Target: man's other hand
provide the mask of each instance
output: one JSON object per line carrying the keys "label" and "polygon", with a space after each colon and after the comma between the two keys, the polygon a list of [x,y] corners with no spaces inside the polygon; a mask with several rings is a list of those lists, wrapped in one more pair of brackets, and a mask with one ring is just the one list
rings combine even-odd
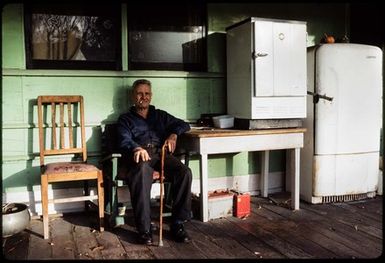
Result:
{"label": "man's other hand", "polygon": [[167,145],[169,152],[173,153],[174,152],[176,147],[177,135],[175,134],[171,134],[166,140],[165,142]]}

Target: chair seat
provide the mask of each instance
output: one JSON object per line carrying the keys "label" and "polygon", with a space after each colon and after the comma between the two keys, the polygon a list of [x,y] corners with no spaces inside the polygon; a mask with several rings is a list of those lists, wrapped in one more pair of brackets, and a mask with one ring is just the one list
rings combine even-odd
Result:
{"label": "chair seat", "polygon": [[61,162],[59,163],[51,163],[46,165],[45,174],[55,174],[66,173],[83,172],[87,172],[98,171],[98,168],[91,164],[84,163],[78,162],[80,163],[72,162]]}

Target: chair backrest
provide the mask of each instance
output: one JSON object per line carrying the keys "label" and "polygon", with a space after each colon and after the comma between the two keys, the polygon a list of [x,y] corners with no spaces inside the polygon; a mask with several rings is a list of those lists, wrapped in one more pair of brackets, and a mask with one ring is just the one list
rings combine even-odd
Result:
{"label": "chair backrest", "polygon": [[[84,113],[83,96],[38,96],[38,121],[39,135],[40,157],[40,165],[44,166],[44,157],[50,155],[81,154],[83,161],[87,160],[86,140],[85,135]],[[78,133],[79,128],[80,130],[80,143],[77,143]],[[60,118],[56,118],[58,114]]]}
{"label": "chair backrest", "polygon": [[109,123],[111,124],[106,124],[103,130],[102,135],[102,149],[103,155],[107,155],[120,152],[118,136],[117,125],[116,123]]}

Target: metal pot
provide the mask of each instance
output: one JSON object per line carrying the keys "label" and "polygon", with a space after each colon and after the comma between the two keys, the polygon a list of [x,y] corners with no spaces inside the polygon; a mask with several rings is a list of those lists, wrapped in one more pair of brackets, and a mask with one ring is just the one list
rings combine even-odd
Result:
{"label": "metal pot", "polygon": [[2,233],[3,237],[8,237],[18,233],[22,231],[29,225],[30,219],[30,214],[27,205],[20,203],[11,203],[3,205],[2,210]]}

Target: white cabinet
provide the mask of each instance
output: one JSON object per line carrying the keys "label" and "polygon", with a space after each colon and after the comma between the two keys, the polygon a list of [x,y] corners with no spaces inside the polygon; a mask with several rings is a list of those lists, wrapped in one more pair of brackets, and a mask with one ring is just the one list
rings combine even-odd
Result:
{"label": "white cabinet", "polygon": [[301,21],[289,21],[259,18],[253,17],[227,28],[227,112],[237,118],[252,119],[275,119],[306,118],[306,23]]}

